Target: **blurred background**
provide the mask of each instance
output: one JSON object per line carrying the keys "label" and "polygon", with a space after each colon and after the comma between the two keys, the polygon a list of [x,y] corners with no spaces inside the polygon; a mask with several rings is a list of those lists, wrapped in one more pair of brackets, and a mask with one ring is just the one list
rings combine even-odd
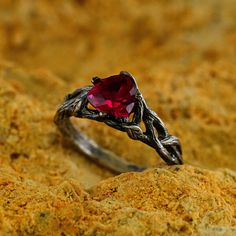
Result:
{"label": "blurred background", "polygon": [[[131,72],[137,79],[140,88],[150,107],[157,112],[166,124],[170,132],[180,137],[183,147],[186,163],[209,168],[226,167],[236,170],[236,127],[235,101],[236,77],[236,5],[234,0],[221,1],[217,0],[158,0],[111,0],[107,1],[97,0],[42,0],[38,1],[28,0],[0,0],[0,56],[4,69],[3,78],[25,95],[33,101],[37,101],[38,106],[45,110],[47,117],[38,122],[39,127],[48,127],[47,131],[39,129],[35,143],[26,137],[31,137],[26,127],[22,135],[26,132],[25,138],[25,145],[12,143],[4,152],[9,154],[13,146],[19,154],[26,145],[30,146],[28,156],[32,154],[32,149],[41,151],[43,155],[67,157],[74,160],[78,155],[75,150],[66,151],[58,148],[61,144],[60,135],[52,124],[52,118],[57,107],[64,95],[79,87],[90,84],[90,78],[94,76],[105,77],[119,73],[122,69]],[[101,144],[115,151],[131,161],[148,166],[154,166],[161,162],[153,151],[144,145],[128,139],[125,135],[98,124],[91,123],[92,128],[86,131],[91,135]],[[47,152],[43,145],[38,145],[44,139],[48,140]],[[79,123],[85,131],[89,121],[84,121]],[[33,113],[27,110],[29,116]]]}
{"label": "blurred background", "polygon": [[44,0],[40,1],[24,0],[2,0],[0,4],[0,32],[1,40],[0,44],[1,56],[6,59],[13,61],[28,68],[46,67],[66,80],[76,79],[80,76],[85,76],[97,74],[108,74],[112,71],[122,68],[151,74],[158,67],[173,67],[169,64],[174,62],[174,66],[180,66],[185,71],[191,69],[199,63],[205,62],[215,62],[221,59],[230,59],[235,60],[235,19],[236,5],[234,0],[220,1],[216,0],[196,1],[183,0],[171,1],[112,0],[108,1],[94,0],[82,0],[54,1]]}

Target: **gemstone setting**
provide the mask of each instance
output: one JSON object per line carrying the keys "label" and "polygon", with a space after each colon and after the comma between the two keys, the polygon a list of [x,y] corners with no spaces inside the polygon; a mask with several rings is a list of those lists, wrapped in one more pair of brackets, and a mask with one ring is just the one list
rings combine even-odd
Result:
{"label": "gemstone setting", "polygon": [[111,115],[117,118],[128,118],[132,112],[134,108],[136,100],[136,94],[138,90],[135,82],[133,78],[127,74],[121,73],[118,75],[114,75],[107,78],[100,79],[96,76],[93,80],[94,85],[88,93],[87,98],[90,104],[97,110]]}

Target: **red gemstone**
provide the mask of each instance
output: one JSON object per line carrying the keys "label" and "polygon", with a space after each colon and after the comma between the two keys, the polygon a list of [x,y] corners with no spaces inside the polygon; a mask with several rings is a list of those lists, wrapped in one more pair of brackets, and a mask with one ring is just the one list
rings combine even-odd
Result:
{"label": "red gemstone", "polygon": [[137,90],[137,88],[133,78],[128,75],[122,74],[115,75],[104,79],[99,79],[95,80],[94,85],[87,95],[87,98],[91,105],[98,110],[114,116],[118,118],[126,118],[132,113],[135,103],[135,97]]}

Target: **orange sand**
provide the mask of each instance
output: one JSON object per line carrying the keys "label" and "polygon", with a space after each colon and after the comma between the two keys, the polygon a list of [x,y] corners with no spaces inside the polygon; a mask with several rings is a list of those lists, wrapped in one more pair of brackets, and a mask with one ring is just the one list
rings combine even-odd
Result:
{"label": "orange sand", "polygon": [[[108,0],[29,1],[23,0],[15,1],[1,0],[0,5],[0,183],[0,235],[236,235],[236,114],[235,110],[236,68],[236,23],[235,18],[236,6],[233,0],[219,1],[170,1]],[[150,107],[160,115],[170,132],[180,138],[183,146],[185,165],[180,167],[167,167],[152,149],[141,143],[129,139],[126,134],[113,130],[105,125],[86,120],[75,121],[79,126],[99,143],[119,154],[128,160],[145,166],[149,169],[142,173],[128,173],[117,176],[92,162],[74,149],[69,143],[64,140],[52,122],[55,111],[65,95],[77,88],[89,84],[92,76],[106,77],[122,70],[130,71],[137,79],[139,87]]]}

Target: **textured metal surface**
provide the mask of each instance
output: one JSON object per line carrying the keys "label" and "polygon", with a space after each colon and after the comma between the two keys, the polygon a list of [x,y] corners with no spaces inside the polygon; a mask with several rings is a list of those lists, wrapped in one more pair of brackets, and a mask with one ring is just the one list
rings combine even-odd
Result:
{"label": "textured metal surface", "polygon": [[[170,165],[179,164],[183,164],[181,146],[178,138],[169,134],[164,124],[155,112],[152,111],[147,105],[139,89],[136,95],[137,102],[134,108],[134,114],[131,121],[123,118],[121,119],[115,117],[98,111],[89,109],[88,106],[87,93],[93,86],[87,86],[76,90],[72,93],[66,96],[63,103],[58,109],[54,118],[55,123],[63,134],[70,139],[73,144],[93,160],[106,167],[118,173],[130,171],[142,171],[144,168],[126,161],[110,151],[105,149],[98,145],[92,140],[80,132],[80,130],[71,123],[70,118],[71,116],[90,119],[102,122],[114,128],[127,133],[130,138],[141,141],[146,144],[155,149],[156,151],[165,162]],[[140,126],[141,121],[144,123],[146,129],[144,132]],[[133,76],[127,72],[119,72],[128,75],[135,80]]]}

